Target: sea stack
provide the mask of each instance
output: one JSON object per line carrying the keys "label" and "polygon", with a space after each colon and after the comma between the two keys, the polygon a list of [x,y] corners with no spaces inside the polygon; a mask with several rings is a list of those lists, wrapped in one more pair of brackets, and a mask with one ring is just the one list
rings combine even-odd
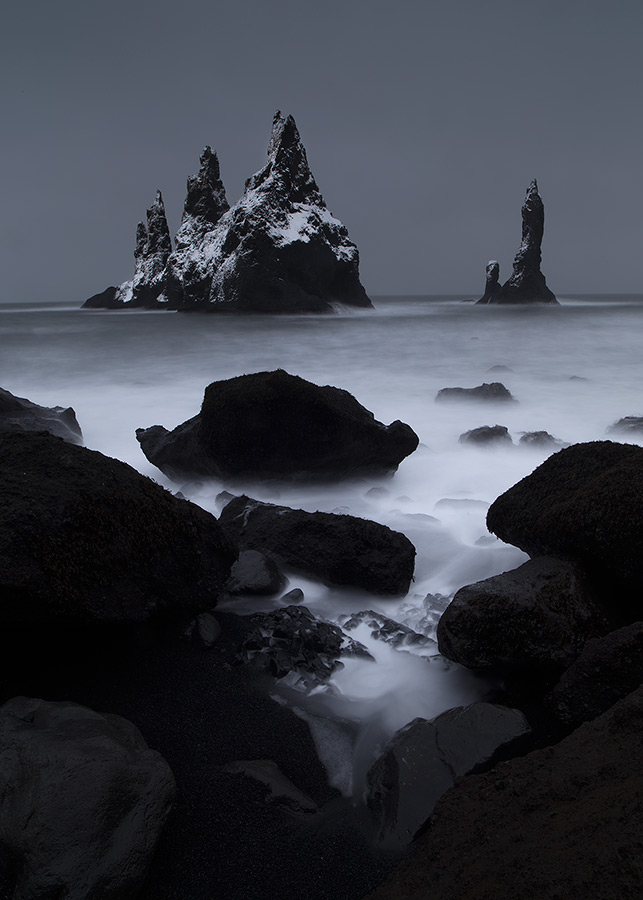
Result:
{"label": "sea stack", "polygon": [[[546,284],[545,278],[540,269],[541,259],[541,246],[544,229],[544,208],[535,178],[528,187],[522,210],[522,243],[514,259],[513,274],[509,279],[491,298],[487,299],[487,291],[478,303],[519,304],[539,303],[544,304],[558,304],[556,297]],[[489,265],[486,273],[489,280]]]}
{"label": "sea stack", "polygon": [[160,192],[148,215],[148,225],[137,228],[136,267],[134,280],[90,298],[84,305],[95,308],[125,308],[140,307],[209,312],[327,313],[343,306],[370,308],[371,303],[359,279],[359,254],[344,225],[329,212],[308,165],[307,157],[293,117],[276,112],[266,165],[246,182],[244,194],[231,209],[228,204],[216,154],[208,146],[202,155],[199,175],[189,179],[184,211],[173,254]]}
{"label": "sea stack", "polygon": [[486,277],[485,290],[483,296],[476,302],[483,304],[493,302],[501,288],[499,281],[499,263],[495,260],[491,260],[487,263],[486,270]]}

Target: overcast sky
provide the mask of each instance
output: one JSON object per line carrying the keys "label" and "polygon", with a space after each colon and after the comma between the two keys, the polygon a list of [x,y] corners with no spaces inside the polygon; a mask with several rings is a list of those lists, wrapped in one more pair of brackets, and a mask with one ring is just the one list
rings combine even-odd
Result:
{"label": "overcast sky", "polygon": [[362,281],[370,294],[482,293],[486,260],[498,258],[504,281],[520,241],[520,210],[529,181],[537,177],[546,212],[542,267],[550,287],[558,294],[586,292],[643,292],[643,116],[641,112],[643,13],[642,0],[265,0],[34,0],[14,3],[3,12],[0,42],[0,90],[3,142],[0,265],[3,300],[81,300],[132,275],[135,226],[161,188],[172,234],[179,224],[187,176],[197,171],[200,152],[207,143],[217,150],[230,203],[239,198],[245,179],[263,165],[274,110],[295,115],[321,193],[360,249]]}

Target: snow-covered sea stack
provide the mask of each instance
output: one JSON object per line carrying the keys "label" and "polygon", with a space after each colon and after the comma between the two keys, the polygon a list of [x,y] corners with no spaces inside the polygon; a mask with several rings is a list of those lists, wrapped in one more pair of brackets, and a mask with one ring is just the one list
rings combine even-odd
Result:
{"label": "snow-covered sea stack", "polygon": [[544,207],[535,178],[528,187],[522,210],[522,238],[521,245],[514,259],[512,276],[498,289],[489,294],[489,284],[491,262],[487,266],[487,285],[484,296],[477,303],[510,304],[540,303],[554,304],[558,302],[554,294],[548,287],[540,268],[541,260],[541,247],[544,230]]}
{"label": "snow-covered sea stack", "polygon": [[134,280],[90,299],[84,306],[101,307],[159,306],[181,311],[246,312],[331,312],[342,306],[371,308],[371,303],[359,279],[359,254],[344,225],[329,212],[313,176],[294,119],[275,114],[267,164],[247,181],[243,197],[230,209],[220,177],[217,157],[208,146],[202,155],[200,172],[194,179],[190,177],[182,222],[176,237],[176,250],[171,254],[169,232],[161,243],[161,218],[167,229],[159,193],[156,203],[148,213],[148,229],[137,230],[136,269]]}

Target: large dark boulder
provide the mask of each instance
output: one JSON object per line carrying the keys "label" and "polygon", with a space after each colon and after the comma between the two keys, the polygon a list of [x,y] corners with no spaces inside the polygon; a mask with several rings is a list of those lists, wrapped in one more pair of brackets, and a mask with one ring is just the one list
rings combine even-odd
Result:
{"label": "large dark boulder", "polygon": [[136,897],[147,873],[155,847],[175,795],[173,772],[158,752],[149,749],[136,727],[118,715],[101,715],[77,704],[15,697],[0,708],[0,852],[16,880],[14,898],[45,898],[64,897],[68,900],[125,900]]}
{"label": "large dark boulder", "polygon": [[65,408],[57,406],[52,408],[40,406],[24,398],[18,397],[0,387],[0,432],[13,431],[46,432],[62,438],[71,443],[82,444],[82,433],[74,411],[71,407]]}
{"label": "large dark boulder", "polygon": [[541,247],[544,230],[544,206],[538,191],[537,183],[535,179],[529,185],[521,212],[522,216],[522,239],[520,247],[514,259],[513,272],[509,280],[490,296],[486,293],[478,303],[503,304],[558,304],[554,294],[548,287],[540,268],[541,262]]}
{"label": "large dark boulder", "polygon": [[515,402],[515,399],[511,393],[502,383],[496,382],[492,383],[484,383],[473,388],[451,387],[441,389],[437,394],[435,398],[437,402],[466,401],[505,402]]}
{"label": "large dark boulder", "polygon": [[368,900],[491,900],[585,900],[621,900],[643,896],[643,805],[641,801],[641,768],[643,764],[643,688],[638,689],[596,720],[585,724],[558,744],[503,763],[484,774],[463,778],[438,801],[429,830],[420,838],[414,851],[376,891],[368,895]]}
{"label": "large dark boulder", "polygon": [[614,615],[622,615],[625,621],[639,619],[641,610],[638,598],[643,587],[643,448],[633,445],[601,441],[574,445],[551,456],[533,472],[499,497],[488,510],[487,523],[489,530],[504,541],[516,545],[533,557],[545,555],[575,559],[588,571]]}
{"label": "large dark boulder", "polygon": [[439,650],[446,657],[468,667],[481,667],[507,671],[538,671],[544,680],[555,677],[576,658],[587,640],[606,633],[609,629],[605,616],[593,597],[588,580],[578,566],[557,559],[539,558],[525,563],[516,569],[461,588],[440,619],[437,632]]}
{"label": "large dark boulder", "polygon": [[213,517],[195,505],[179,499],[123,463],[46,434],[0,433],[0,591],[2,595],[0,618],[4,624],[95,623],[143,621],[155,613],[200,611],[215,605],[236,556]]}
{"label": "large dark boulder", "polygon": [[135,432],[147,459],[169,476],[206,475],[227,478],[244,478],[248,477],[294,479],[341,477],[363,472],[395,470],[402,460],[416,449],[419,439],[411,427],[397,420],[387,427],[381,423],[348,392],[331,386],[320,387],[282,370],[250,374],[212,383],[206,389],[200,413],[171,431],[157,425]]}
{"label": "large dark boulder", "polygon": [[420,718],[415,719],[396,732],[380,756],[368,771],[366,782],[366,802],[374,824],[378,844],[394,850],[410,843],[430,816],[437,801],[454,783],[456,778],[489,760],[500,747],[528,733],[530,728],[523,714],[517,710],[485,702],[479,702],[466,707],[453,708],[430,721]]}
{"label": "large dark boulder", "polygon": [[377,523],[348,515],[304,511],[257,501],[241,495],[229,502],[222,510],[219,521],[227,536],[242,549],[254,549],[269,553],[279,563],[308,574],[326,583],[357,587],[378,595],[401,595],[408,591],[414,571],[415,549],[406,536]]}
{"label": "large dark boulder", "polygon": [[551,705],[562,722],[567,726],[574,727],[595,718],[637,688],[643,683],[643,622],[636,622],[601,637],[588,641],[577,660],[564,674],[552,692],[550,699]]}

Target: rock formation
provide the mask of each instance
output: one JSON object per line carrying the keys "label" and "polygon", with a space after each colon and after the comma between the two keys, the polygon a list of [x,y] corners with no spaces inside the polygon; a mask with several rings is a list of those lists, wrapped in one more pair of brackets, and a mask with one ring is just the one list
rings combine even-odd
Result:
{"label": "rock formation", "polygon": [[0,849],[14,857],[18,871],[14,897],[118,900],[137,896],[147,872],[161,831],[175,796],[175,782],[169,767],[159,753],[149,749],[137,727],[118,715],[101,715],[79,704],[15,697],[0,708],[0,791],[3,801],[0,807]]}
{"label": "rock formation", "polygon": [[294,119],[276,113],[265,167],[247,180],[244,195],[230,210],[220,177],[218,159],[209,147],[202,153],[200,173],[189,181],[182,223],[176,236],[176,250],[172,254],[160,193],[148,214],[148,227],[138,226],[135,277],[113,293],[111,288],[87,301],[85,307],[100,308],[158,307],[184,311],[245,312],[331,312],[341,305],[370,308],[371,304],[359,279],[359,257],[357,247],[349,238],[345,226],[329,212],[312,174]]}
{"label": "rock formation", "polygon": [[175,497],[125,464],[47,434],[0,432],[0,493],[4,499],[0,507],[0,619],[3,627],[68,626],[144,621],[155,615],[182,615],[206,610],[215,605],[228,577],[236,555],[225,539],[215,518],[197,506]]}
{"label": "rock formation", "polygon": [[82,444],[82,433],[73,408],[63,408],[58,406],[51,408],[39,406],[25,398],[17,397],[0,387],[0,432],[13,431],[47,432],[75,444]]}
{"label": "rock formation", "polygon": [[490,260],[487,264],[486,269],[486,277],[485,290],[483,296],[476,302],[483,304],[494,302],[497,295],[501,288],[499,281],[499,275],[500,267],[498,262],[494,260]]}
{"label": "rock formation", "polygon": [[169,432],[159,425],[137,430],[136,435],[147,458],[169,477],[200,475],[229,478],[279,478],[285,480],[335,478],[366,472],[395,470],[400,462],[417,448],[419,438],[409,426],[399,421],[384,426],[348,392],[331,386],[320,387],[282,370],[244,375],[212,383],[206,389],[200,413]]}
{"label": "rock formation", "polygon": [[467,401],[471,400],[475,401],[496,402],[515,402],[515,399],[509,390],[500,382],[493,382],[491,383],[484,383],[473,388],[451,387],[444,388],[438,391],[435,399],[439,402],[452,401]]}
{"label": "rock formation", "polygon": [[522,242],[514,260],[512,276],[498,289],[494,288],[492,263],[487,264],[487,285],[484,296],[477,303],[512,304],[542,303],[553,304],[558,302],[552,291],[547,287],[545,279],[540,269],[541,259],[541,246],[544,228],[544,209],[535,178],[528,187],[524,204],[522,208]]}
{"label": "rock formation", "polygon": [[246,496],[240,496],[229,502],[221,512],[219,523],[232,543],[243,549],[254,549],[271,555],[277,563],[308,574],[326,583],[353,586],[382,596],[406,594],[414,573],[415,548],[406,536],[378,523],[349,515],[299,510],[254,500]]}

